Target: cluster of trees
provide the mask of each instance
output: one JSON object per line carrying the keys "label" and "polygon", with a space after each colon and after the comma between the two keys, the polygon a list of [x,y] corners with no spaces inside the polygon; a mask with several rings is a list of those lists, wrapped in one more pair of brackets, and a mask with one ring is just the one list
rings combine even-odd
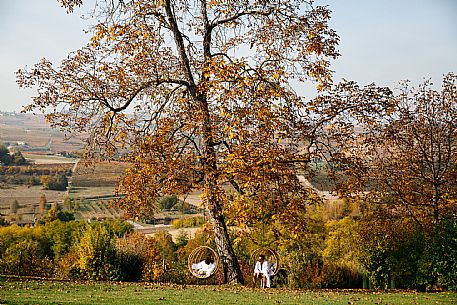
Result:
{"label": "cluster of trees", "polygon": [[0,165],[6,165],[4,166],[15,165],[23,165],[27,164],[27,162],[20,151],[17,151],[12,154],[11,155],[9,151],[4,145],[0,145]]}
{"label": "cluster of trees", "polygon": [[[435,276],[428,284],[454,285],[445,280],[454,252],[441,253],[433,245],[441,240],[437,233],[455,228],[456,211],[457,117],[456,76],[451,73],[444,77],[442,92],[434,91],[428,82],[413,92],[408,86],[399,93],[372,85],[361,88],[353,81],[332,84],[330,62],[338,56],[337,47],[339,36],[328,25],[330,10],[304,0],[278,1],[188,1],[169,1],[124,0],[105,2],[95,8],[93,35],[88,45],[71,54],[57,68],[44,59],[28,70],[18,70],[18,83],[24,87],[36,87],[39,93],[25,110],[54,108],[46,117],[50,122],[70,132],[83,132],[88,135],[88,155],[108,159],[120,155],[132,164],[119,183],[118,191],[125,195],[116,204],[126,212],[138,216],[155,210],[157,199],[166,195],[184,195],[197,189],[210,216],[216,248],[221,257],[224,282],[244,283],[242,267],[226,224],[242,228],[267,225],[276,243],[284,242],[293,266],[309,262],[308,274],[297,272],[298,284],[312,274],[320,274],[325,265],[335,272],[344,272],[333,252],[327,251],[334,264],[326,265],[318,251],[308,251],[323,237],[314,233],[323,223],[312,211],[323,201],[314,190],[299,179],[299,175],[312,176],[312,160],[325,160],[335,180],[338,194],[359,208],[361,221],[356,225],[366,224],[368,228],[358,241],[366,247],[362,262],[377,286],[399,278],[402,263],[414,261],[418,266],[408,266],[417,285],[417,276],[427,265]],[[305,85],[306,80],[313,82],[320,93],[310,101],[298,95],[293,84]],[[58,1],[70,12],[83,0]],[[409,229],[397,233],[399,223]],[[401,256],[413,252],[418,257]],[[344,225],[340,234],[347,234]]]}
{"label": "cluster of trees", "polygon": [[174,243],[170,235],[161,231],[152,238],[147,238],[142,234],[135,233],[131,224],[120,220],[114,220],[90,223],[78,221],[62,221],[53,219],[48,212],[45,222],[33,227],[19,227],[15,225],[11,226],[0,227],[0,270],[1,274],[69,279],[136,281],[140,280],[149,281],[170,281],[178,283],[191,282],[195,283],[187,270],[187,256],[199,243],[210,242],[208,234],[203,235],[190,242],[185,234],[180,237],[178,243]]}
{"label": "cluster of trees", "polygon": [[67,176],[71,175],[71,170],[69,169],[51,167],[47,168],[42,166],[36,167],[32,165],[28,165],[25,163],[10,163],[3,166],[0,165],[0,182],[9,184],[26,185],[43,185],[44,189],[55,190],[65,190],[68,185],[68,181]]}
{"label": "cluster of trees", "polygon": [[108,262],[107,257],[113,254],[114,244],[113,236],[122,236],[133,229],[129,224],[122,221],[117,221],[93,224],[75,221],[63,222],[59,220],[52,220],[52,215],[48,215],[46,223],[32,227],[19,227],[15,225],[0,228],[0,269],[3,274],[28,275],[48,277],[54,277],[73,278],[78,275],[82,278],[95,279],[101,278],[100,274],[104,270],[96,270],[100,267],[97,262],[102,265]]}
{"label": "cluster of trees", "polygon": [[62,174],[66,174],[67,176],[71,174],[71,168],[67,166],[65,168],[61,165],[57,166],[47,165],[28,165],[26,166],[0,166],[0,173],[2,176],[7,175],[22,176],[20,175],[29,176],[45,176]]}
{"label": "cluster of trees", "polygon": [[66,175],[64,174],[57,174],[59,175],[49,176],[42,176],[40,177],[40,181],[44,188],[45,189],[62,191],[66,190],[66,189],[68,185],[68,180]]}
{"label": "cluster of trees", "polygon": [[[393,225],[388,227],[387,231],[381,231],[385,224],[380,217],[361,219],[357,212],[345,202],[342,209],[336,213],[328,206],[316,206],[307,212],[311,222],[305,234],[307,238],[296,242],[286,239],[277,239],[274,226],[256,226],[247,231],[233,230],[230,235],[246,284],[250,284],[253,268],[250,254],[257,248],[267,245],[272,246],[280,256],[281,274],[273,278],[274,287],[283,286],[294,288],[409,288],[421,289],[437,287],[457,290],[456,272],[457,234],[457,222],[446,218],[437,225],[437,234],[429,244],[426,235],[416,225],[404,219],[385,215]],[[193,277],[187,269],[187,259],[192,250],[201,245],[215,247],[214,235],[208,223],[204,224],[192,239],[184,231],[173,241],[172,236],[163,231],[147,238],[142,234],[134,232],[130,224],[119,220],[89,223],[77,221],[61,222],[48,213],[45,221],[34,227],[21,228],[17,226],[0,228],[0,271],[4,274],[24,275],[66,279],[76,279],[165,282],[194,284],[200,281]],[[213,278],[203,281],[207,284],[223,284],[223,275],[220,271]],[[401,226],[401,230],[394,231],[395,226]]]}

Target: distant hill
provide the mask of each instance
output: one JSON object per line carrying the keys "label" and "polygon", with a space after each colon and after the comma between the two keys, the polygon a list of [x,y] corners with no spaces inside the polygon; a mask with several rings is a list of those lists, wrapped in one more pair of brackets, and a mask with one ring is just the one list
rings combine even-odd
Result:
{"label": "distant hill", "polygon": [[79,150],[83,147],[83,141],[78,137],[74,135],[67,135],[57,129],[53,129],[46,121],[44,115],[38,114],[36,115],[11,112],[0,112],[0,143],[25,152],[37,152],[53,154],[65,152],[71,152]]}

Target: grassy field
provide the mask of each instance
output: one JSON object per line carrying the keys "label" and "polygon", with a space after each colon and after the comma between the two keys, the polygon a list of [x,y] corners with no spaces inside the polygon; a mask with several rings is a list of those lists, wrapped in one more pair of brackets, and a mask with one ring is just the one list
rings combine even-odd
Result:
{"label": "grassy field", "polygon": [[23,153],[24,158],[25,158],[34,164],[44,164],[48,165],[67,164],[73,164],[77,161],[76,160],[75,158],[69,158],[61,156],[53,155],[48,155],[28,153]]}
{"label": "grassy field", "polygon": [[255,305],[280,304],[314,304],[318,305],[341,304],[400,304],[404,305],[415,304],[423,305],[436,304],[457,304],[457,294],[449,292],[433,293],[417,293],[409,291],[391,291],[387,292],[367,291],[309,290],[292,290],[276,289],[264,290],[241,287],[219,286],[182,286],[174,285],[170,286],[150,284],[102,283],[84,283],[29,281],[24,282],[18,281],[0,281],[0,304],[115,304],[143,305],[148,304],[249,304]]}

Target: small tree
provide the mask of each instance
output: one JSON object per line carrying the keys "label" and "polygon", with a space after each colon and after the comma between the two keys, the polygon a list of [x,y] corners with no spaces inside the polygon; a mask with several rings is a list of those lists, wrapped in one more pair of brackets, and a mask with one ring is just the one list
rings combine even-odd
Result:
{"label": "small tree", "polygon": [[68,180],[65,174],[66,173],[61,174],[58,174],[54,176],[53,175],[48,183],[48,189],[53,190],[57,190],[62,191],[66,190],[66,189],[68,185]]}
{"label": "small tree", "polygon": [[79,245],[77,246],[78,258],[78,264],[81,274],[84,278],[96,280],[108,279],[110,270],[114,264],[115,254],[115,248],[114,237],[105,226],[99,224],[88,227],[81,238]]}
{"label": "small tree", "polygon": [[70,197],[69,196],[65,196],[64,201],[64,205],[67,209],[68,210],[73,210],[72,201]]}
{"label": "small tree", "polygon": [[10,165],[11,161],[11,157],[9,153],[9,151],[4,145],[0,145],[0,165]]}
{"label": "small tree", "polygon": [[46,198],[45,194],[40,194],[38,205],[39,205],[39,212],[40,218],[43,218],[46,212],[47,199]]}
{"label": "small tree", "polygon": [[20,151],[16,151],[11,157],[11,163],[15,165],[23,165],[27,164],[27,160],[25,159]]}
{"label": "small tree", "polygon": [[17,214],[18,210],[20,206],[18,201],[17,200],[13,200],[15,201],[11,202],[10,207],[10,214],[14,215]]}

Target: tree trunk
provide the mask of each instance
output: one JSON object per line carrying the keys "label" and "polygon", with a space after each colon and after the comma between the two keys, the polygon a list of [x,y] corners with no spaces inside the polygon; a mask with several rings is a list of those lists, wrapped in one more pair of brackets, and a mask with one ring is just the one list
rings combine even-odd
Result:
{"label": "tree trunk", "polygon": [[[224,283],[235,284],[244,284],[244,281],[240,266],[234,252],[230,241],[229,236],[223,215],[222,215],[216,210],[221,210],[217,208],[215,209],[209,209],[209,212],[214,232],[217,251],[220,258],[220,262],[222,266],[224,278]],[[214,206],[217,207],[220,205],[216,203]]]}
{"label": "tree trunk", "polygon": [[218,184],[219,176],[213,139],[209,108],[206,98],[203,97],[199,100],[202,107],[202,111],[204,116],[203,123],[203,147],[204,155],[203,162],[205,169],[205,189],[207,197],[206,200],[206,207],[209,212],[214,232],[217,251],[223,268],[224,279],[224,283],[237,284],[244,284],[243,276],[237,259],[232,247],[222,210],[223,207],[221,203],[220,188]]}

